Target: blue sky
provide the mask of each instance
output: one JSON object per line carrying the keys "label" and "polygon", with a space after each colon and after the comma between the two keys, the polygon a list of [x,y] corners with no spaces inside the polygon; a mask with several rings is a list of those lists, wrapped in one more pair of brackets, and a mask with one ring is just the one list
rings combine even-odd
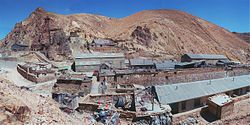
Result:
{"label": "blue sky", "polygon": [[231,31],[244,32],[250,32],[250,0],[0,0],[0,39],[4,38],[7,34],[13,28],[16,23],[21,21],[28,17],[30,13],[36,9],[37,7],[41,7],[48,11],[49,11],[61,14],[84,13],[89,13],[102,15],[112,17],[120,18],[128,16],[132,14],[143,10],[160,9],[172,9],[184,11],[196,16],[200,17],[211,22],[227,29]]}

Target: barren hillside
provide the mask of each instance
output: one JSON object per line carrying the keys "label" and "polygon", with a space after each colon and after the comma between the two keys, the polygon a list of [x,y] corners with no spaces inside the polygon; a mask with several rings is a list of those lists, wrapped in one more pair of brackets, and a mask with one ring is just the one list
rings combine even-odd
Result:
{"label": "barren hillside", "polygon": [[249,43],[250,43],[250,32],[242,33],[233,32],[235,35]]}
{"label": "barren hillside", "polygon": [[[138,55],[152,57],[170,58],[173,57],[178,59],[179,56],[184,53],[203,53],[224,54],[234,60],[239,60],[246,62],[250,55],[250,44],[245,42],[227,30],[202,19],[191,15],[187,13],[173,10],[151,10],[143,11],[127,17],[119,19],[111,18],[97,15],[85,14],[61,15],[48,12],[41,8],[38,8],[25,20],[19,23],[17,23],[13,30],[8,34],[4,40],[4,47],[10,47],[13,43],[18,42],[28,44],[32,50],[47,51],[49,57],[64,56],[69,56],[71,52],[72,46],[69,44],[67,39],[71,32],[77,31],[79,33],[80,37],[87,40],[95,38],[109,38],[118,43],[118,47],[122,50],[127,50],[126,52],[131,54],[131,56],[136,56]],[[49,42],[48,37],[49,38],[47,25],[53,32],[57,31],[51,35],[52,41]],[[49,24],[45,23],[45,19],[49,17]]]}

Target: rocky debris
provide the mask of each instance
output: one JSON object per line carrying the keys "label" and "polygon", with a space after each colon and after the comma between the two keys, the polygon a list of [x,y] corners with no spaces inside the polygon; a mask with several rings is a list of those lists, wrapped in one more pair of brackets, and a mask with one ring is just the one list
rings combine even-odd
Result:
{"label": "rocky debris", "polygon": [[[163,58],[178,58],[181,54],[188,53],[198,53],[223,54],[234,60],[238,60],[246,62],[249,51],[247,51],[250,45],[227,30],[206,21],[202,19],[183,12],[172,10],[153,10],[143,11],[127,17],[119,19],[111,18],[97,15],[85,14],[61,15],[45,11],[44,9],[38,8],[25,20],[16,24],[15,28],[7,35],[3,41],[3,47],[8,48],[14,43],[22,43],[29,46],[31,50],[36,50],[46,52],[48,51],[47,56],[55,60],[59,60],[70,55],[70,50],[75,50],[73,45],[68,43],[68,37],[72,34],[77,33],[73,36],[77,36],[85,41],[91,41],[96,38],[109,39],[117,43],[118,51],[124,51],[133,57],[136,56],[141,56]],[[88,50],[83,45],[82,51]],[[49,18],[49,22],[45,23],[47,18]],[[82,43],[76,44],[81,46]]]}
{"label": "rocky debris", "polygon": [[198,123],[199,123],[197,119],[193,117],[188,117],[188,118],[179,123],[179,125],[198,125]]}
{"label": "rocky debris", "polygon": [[31,111],[30,110],[22,101],[18,100],[14,97],[10,95],[4,95],[2,92],[0,99],[1,97],[0,109],[7,111],[15,116],[17,120],[22,121],[20,122],[24,122],[29,119]]}
{"label": "rocky debris", "polygon": [[0,80],[3,82],[0,85],[0,124],[10,124],[63,124],[73,124],[80,125],[81,121],[70,116],[63,112],[59,109],[59,104],[49,97],[40,96],[24,89],[19,88],[9,81],[1,77],[0,76]]}

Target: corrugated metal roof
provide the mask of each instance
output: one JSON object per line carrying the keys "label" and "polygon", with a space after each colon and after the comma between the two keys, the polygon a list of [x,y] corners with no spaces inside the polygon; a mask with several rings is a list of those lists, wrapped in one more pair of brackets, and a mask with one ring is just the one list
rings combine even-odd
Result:
{"label": "corrugated metal roof", "polygon": [[82,59],[97,58],[125,58],[124,53],[101,53],[97,52],[95,53],[80,53],[74,54],[75,59]]}
{"label": "corrugated metal roof", "polygon": [[130,64],[131,66],[142,65],[154,65],[154,62],[152,60],[142,59],[130,59]]}
{"label": "corrugated metal roof", "polygon": [[230,77],[217,79],[200,81],[186,83],[182,83],[174,84],[169,85],[155,86],[156,92],[160,102],[163,104],[169,104],[177,102],[179,102],[187,100],[206,96],[210,95],[224,92],[236,89],[245,87],[250,86],[250,75],[244,75],[242,76]]}
{"label": "corrugated metal roof", "polygon": [[229,59],[227,57],[223,55],[211,54],[184,54],[186,55],[193,59]]}
{"label": "corrugated metal roof", "polygon": [[219,94],[221,95],[216,95],[209,98],[209,100],[210,100],[217,105],[222,106],[228,103],[232,102],[232,98],[229,96],[225,94]]}
{"label": "corrugated metal roof", "polygon": [[155,63],[155,65],[157,70],[165,70],[174,69],[176,64],[176,62],[170,61],[171,60],[162,62]]}
{"label": "corrugated metal roof", "polygon": [[101,62],[99,61],[75,61],[75,65],[78,66],[86,66],[97,65],[101,65]]}
{"label": "corrugated metal roof", "polygon": [[114,45],[114,42],[110,40],[104,39],[94,39],[93,42],[98,45]]}

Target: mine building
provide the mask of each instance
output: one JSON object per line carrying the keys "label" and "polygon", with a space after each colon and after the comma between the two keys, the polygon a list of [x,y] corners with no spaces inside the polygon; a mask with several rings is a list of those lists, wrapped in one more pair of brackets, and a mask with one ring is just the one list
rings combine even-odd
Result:
{"label": "mine building", "polygon": [[74,55],[75,61],[72,66],[72,69],[77,72],[93,72],[93,70],[98,70],[100,65],[104,63],[106,63],[112,66],[113,67],[120,69],[118,68],[124,68],[125,66],[125,55],[122,53],[101,53],[95,52],[97,53],[86,53],[76,54]]}
{"label": "mine building", "polygon": [[155,67],[157,71],[165,71],[174,70],[175,68],[175,66],[177,62],[175,62],[171,60],[166,60],[162,62],[157,62],[155,63]]}
{"label": "mine building", "polygon": [[194,109],[195,108],[203,106],[207,104],[207,101],[208,97],[212,96],[219,93],[225,93],[229,95],[230,96],[238,96],[246,94],[250,91],[250,75],[243,75],[241,76],[229,77],[210,80],[197,81],[193,82],[183,83],[174,84],[162,85],[153,86],[152,89],[156,96],[156,99],[162,104],[168,104],[170,105],[172,109],[172,113],[178,113]]}
{"label": "mine building", "polygon": [[28,51],[29,50],[29,46],[24,44],[16,43],[12,45],[11,48],[12,51]]}
{"label": "mine building", "polygon": [[101,62],[99,61],[85,61],[75,60],[75,61],[72,66],[73,71],[78,72],[92,72],[98,70],[100,65],[101,65]]}
{"label": "mine building", "polygon": [[227,57],[223,55],[209,54],[185,54],[181,56],[181,62],[192,62],[199,61],[203,60],[206,61],[207,64],[212,64],[214,65],[218,62],[216,61],[223,60],[228,60],[228,58]]}
{"label": "mine building", "polygon": [[218,94],[220,95],[216,95],[208,98],[208,102],[207,103],[208,105],[208,109],[210,113],[211,113],[219,119],[225,118],[226,117],[232,114],[234,109],[234,103],[233,99],[229,96],[225,94]]}
{"label": "mine building", "polygon": [[75,94],[79,94],[79,92],[82,96],[82,94],[86,95],[90,93],[91,90],[92,80],[85,75],[86,74],[78,73],[68,73],[59,77],[53,88],[53,93],[64,93]]}
{"label": "mine building", "polygon": [[22,63],[18,64],[17,69],[18,72],[25,78],[30,81],[37,83],[41,82],[45,82],[50,81],[56,79],[55,75],[55,71],[53,70],[52,69],[52,65],[48,63],[30,63],[26,62],[28,63]]}
{"label": "mine building", "polygon": [[151,69],[155,69],[154,61],[146,59],[130,59],[129,62],[129,66],[130,68],[135,70],[144,69],[144,70]]}
{"label": "mine building", "polygon": [[92,47],[98,47],[111,46],[115,46],[115,43],[113,41],[106,39],[102,39],[98,38],[100,39],[94,39],[91,44]]}
{"label": "mine building", "polygon": [[206,63],[204,60],[200,60],[200,61],[186,62],[179,62],[175,64],[175,69],[181,69],[192,68],[196,68],[205,67]]}

